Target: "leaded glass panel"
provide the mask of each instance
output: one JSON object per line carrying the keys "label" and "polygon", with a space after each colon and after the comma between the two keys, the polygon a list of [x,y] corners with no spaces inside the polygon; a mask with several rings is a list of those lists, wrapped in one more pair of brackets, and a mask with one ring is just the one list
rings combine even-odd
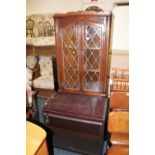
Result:
{"label": "leaded glass panel", "polygon": [[64,88],[67,89],[78,89],[80,88],[79,77],[79,60],[78,43],[78,35],[77,26],[67,26],[69,27],[65,27],[62,29],[63,45],[63,54],[64,78]]}
{"label": "leaded glass panel", "polygon": [[84,90],[88,90],[97,91],[99,90],[99,86],[100,68],[100,60],[101,42],[101,27],[94,26],[90,26],[86,25],[84,28],[84,49],[83,53],[84,57],[84,71],[83,84]]}

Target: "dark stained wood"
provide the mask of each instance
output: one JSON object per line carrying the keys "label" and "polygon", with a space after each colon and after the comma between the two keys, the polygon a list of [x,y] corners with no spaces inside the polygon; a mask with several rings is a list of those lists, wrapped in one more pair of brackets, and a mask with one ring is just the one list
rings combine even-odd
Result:
{"label": "dark stained wood", "polygon": [[100,151],[98,143],[95,141],[89,140],[91,139],[87,139],[76,137],[74,137],[69,134],[67,134],[55,133],[53,137],[53,145],[56,147],[60,148],[74,152],[80,153],[86,155],[96,155],[100,154]]}
{"label": "dark stained wood", "polygon": [[108,93],[107,89],[108,91],[108,86],[109,80],[108,82],[109,78],[108,80],[109,73],[108,68],[110,68],[108,64],[110,64],[109,55],[109,50],[110,52],[109,48],[110,44],[111,28],[111,20],[113,19],[109,18],[106,18],[107,22],[106,20],[106,32],[105,30],[106,34],[105,41],[105,46],[106,52],[104,52],[104,62],[105,60],[104,66],[105,64],[104,69],[104,73],[103,78],[104,78],[103,82],[105,87],[104,88],[103,92],[106,94]]}
{"label": "dark stained wood", "polygon": [[120,6],[128,6],[129,4],[129,2],[116,2],[112,5],[115,7]]}
{"label": "dark stained wood", "polygon": [[[89,140],[93,142],[94,140],[96,143],[97,148],[97,153],[89,153],[95,155],[100,154],[100,152],[103,146],[102,146],[104,138],[103,136],[104,128],[105,116],[106,118],[107,104],[106,97],[98,96],[89,96],[76,94],[62,93],[57,93],[54,98],[49,99],[43,107],[44,118],[47,126],[55,133],[58,134],[70,135],[74,141],[73,146],[77,144],[76,138],[80,138],[84,140],[85,141]],[[77,151],[81,152],[80,151],[86,152],[90,149],[84,151],[85,150],[80,150],[80,147],[78,147]],[[59,142],[58,146],[63,148],[65,144],[62,147],[60,143]],[[68,143],[68,139],[67,138],[66,143]]]}
{"label": "dark stained wood", "polygon": [[[59,31],[59,24],[57,20],[54,21],[55,25],[55,42],[56,49],[55,47],[56,53],[56,59],[57,69],[58,69],[60,70],[57,70],[58,80],[59,81],[61,81],[60,71],[58,71],[61,70],[60,61],[59,60],[60,56],[59,49],[60,51],[59,41],[59,37],[56,37],[57,35],[56,34],[58,34],[59,33],[58,29]],[[59,88],[62,88],[62,86],[60,82],[59,84]]]}
{"label": "dark stained wood", "polygon": [[65,13],[58,13],[54,14],[54,17],[61,17],[59,18],[74,16],[75,18],[80,16],[84,17],[82,16],[87,16],[87,17],[91,16],[92,17],[97,16],[101,16],[102,18],[103,14],[105,16],[109,16],[112,14],[109,12],[103,12],[105,13],[101,12],[89,11],[81,11],[77,12],[70,12],[63,14]]}
{"label": "dark stained wood", "polygon": [[[65,84],[65,81],[71,82],[67,79],[67,76],[65,79],[64,62],[64,56],[63,43],[66,41],[63,41],[63,30],[65,28],[73,27],[76,29],[78,38],[76,38],[78,42],[77,44],[78,60],[79,67],[78,70],[78,75],[80,84],[80,88],[77,88],[77,90],[73,89],[71,90],[73,94],[74,93],[81,92],[81,94],[90,94],[85,90],[84,89],[83,82],[84,72],[84,51],[85,53],[84,46],[85,43],[84,38],[84,26],[95,27],[101,28],[101,34],[98,35],[101,39],[101,48],[98,49],[100,53],[100,58],[99,62],[100,64],[99,71],[100,71],[98,84],[99,82],[99,89],[97,90],[90,89],[89,91],[93,93],[89,93],[91,94],[98,95],[106,95],[107,93],[108,80],[107,76],[108,64],[109,40],[110,41],[109,37],[110,33],[110,26],[111,18],[110,13],[97,13],[92,11],[88,12],[76,12],[64,14],[55,14],[54,17],[55,22],[56,38],[56,49],[57,61],[57,65],[59,84],[59,91],[64,92],[70,88],[64,88]],[[69,30],[65,30],[68,32],[64,33],[64,34],[69,33],[70,33]],[[68,40],[66,44],[68,46],[70,40]],[[74,39],[69,35],[67,36],[72,38],[70,39]],[[93,63],[95,62],[91,62],[89,63]]]}
{"label": "dark stained wood", "polygon": [[68,120],[64,118],[66,117],[58,118],[56,114],[55,116],[49,118],[49,122],[50,120],[48,127],[50,127],[51,128],[53,132],[58,133],[62,133],[69,134],[76,137],[90,139],[90,140],[94,140],[99,141],[100,133],[100,128],[101,124],[92,124],[88,122],[86,126],[86,123],[84,122],[79,122],[74,120],[76,119],[72,120]]}
{"label": "dark stained wood", "polygon": [[[87,95],[92,96],[96,95],[97,96],[101,96],[106,97],[106,94],[99,94],[101,93],[90,91],[92,92],[88,91],[85,91],[85,93],[83,94]],[[73,94],[73,90],[65,90],[61,91],[63,90],[58,90],[58,92],[61,92]],[[74,94],[78,94],[82,95],[83,93],[84,92],[78,91],[74,91]]]}
{"label": "dark stained wood", "polygon": [[103,122],[105,118],[105,113],[104,113],[106,106],[105,108],[106,103],[106,99],[105,97],[95,96],[91,96],[72,94],[62,93],[58,93],[56,97],[53,99],[51,99],[47,102],[48,106],[47,105],[43,107],[43,111],[46,113],[58,115],[80,119],[89,120],[87,121]]}
{"label": "dark stained wood", "polygon": [[[107,76],[108,60],[109,41],[110,25],[111,13],[98,13],[90,11],[88,12],[81,12],[61,14],[55,14],[54,19],[55,23],[56,47],[56,56],[58,76],[59,89],[57,94],[53,98],[49,99],[43,107],[43,112],[46,125],[52,130],[54,131],[55,135],[54,142],[56,146],[90,155],[97,155],[101,154],[103,146],[104,136],[104,127],[106,122],[107,102]],[[63,144],[62,141],[58,141],[60,135],[64,135],[61,137],[67,137]],[[83,142],[87,142],[85,147]],[[72,139],[71,141],[68,139]]]}

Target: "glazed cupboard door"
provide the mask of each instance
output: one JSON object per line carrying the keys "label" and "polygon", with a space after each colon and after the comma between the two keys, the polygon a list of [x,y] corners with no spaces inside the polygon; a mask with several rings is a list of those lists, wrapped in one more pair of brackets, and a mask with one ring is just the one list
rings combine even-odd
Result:
{"label": "glazed cupboard door", "polygon": [[82,35],[83,45],[82,51],[83,59],[83,78],[82,83],[83,87],[83,91],[100,92],[102,92],[102,87],[103,87],[102,83],[103,81],[101,77],[102,75],[103,77],[103,72],[101,68],[103,65],[103,59],[102,61],[103,54],[102,50],[103,52],[104,37],[104,33],[103,28],[104,28],[103,24],[92,24],[94,23],[88,24],[87,23],[82,25],[84,26],[82,27],[83,31],[83,37]]}
{"label": "glazed cupboard door", "polygon": [[62,27],[61,31],[61,35],[62,53],[62,64],[63,70],[62,68],[63,74],[62,73],[63,83],[63,89],[70,90],[79,90],[80,88],[79,67],[79,60],[80,62],[79,54],[80,56],[79,47],[79,27],[81,26],[77,25],[74,25],[74,24],[72,25],[67,25],[63,27]]}
{"label": "glazed cupboard door", "polygon": [[65,92],[81,94],[93,95],[106,96],[107,89],[107,72],[108,58],[109,38],[110,18],[110,14],[103,13],[89,12],[80,12],[78,13],[58,14],[54,17],[55,19],[56,43],[56,51],[58,74],[59,88],[59,92]]}

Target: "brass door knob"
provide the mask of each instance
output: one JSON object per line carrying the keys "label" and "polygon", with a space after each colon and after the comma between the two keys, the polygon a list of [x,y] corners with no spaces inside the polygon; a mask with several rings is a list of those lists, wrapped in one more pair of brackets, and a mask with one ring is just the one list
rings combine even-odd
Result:
{"label": "brass door knob", "polygon": [[74,51],[72,51],[73,56],[76,52]]}
{"label": "brass door knob", "polygon": [[70,49],[73,47],[70,45],[67,47]]}

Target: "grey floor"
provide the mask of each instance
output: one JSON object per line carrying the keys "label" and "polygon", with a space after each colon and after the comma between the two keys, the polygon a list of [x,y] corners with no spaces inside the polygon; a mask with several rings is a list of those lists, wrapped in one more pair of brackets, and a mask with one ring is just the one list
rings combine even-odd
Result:
{"label": "grey floor", "polygon": [[71,152],[64,150],[56,148],[54,148],[54,155],[82,155],[82,154]]}
{"label": "grey floor", "polygon": [[[81,154],[72,152],[61,149],[57,148],[54,148],[54,155],[83,155]],[[103,148],[103,155],[106,155],[106,148],[107,147]],[[103,145],[106,146],[106,144]],[[106,143],[106,142],[105,141],[105,143]]]}

